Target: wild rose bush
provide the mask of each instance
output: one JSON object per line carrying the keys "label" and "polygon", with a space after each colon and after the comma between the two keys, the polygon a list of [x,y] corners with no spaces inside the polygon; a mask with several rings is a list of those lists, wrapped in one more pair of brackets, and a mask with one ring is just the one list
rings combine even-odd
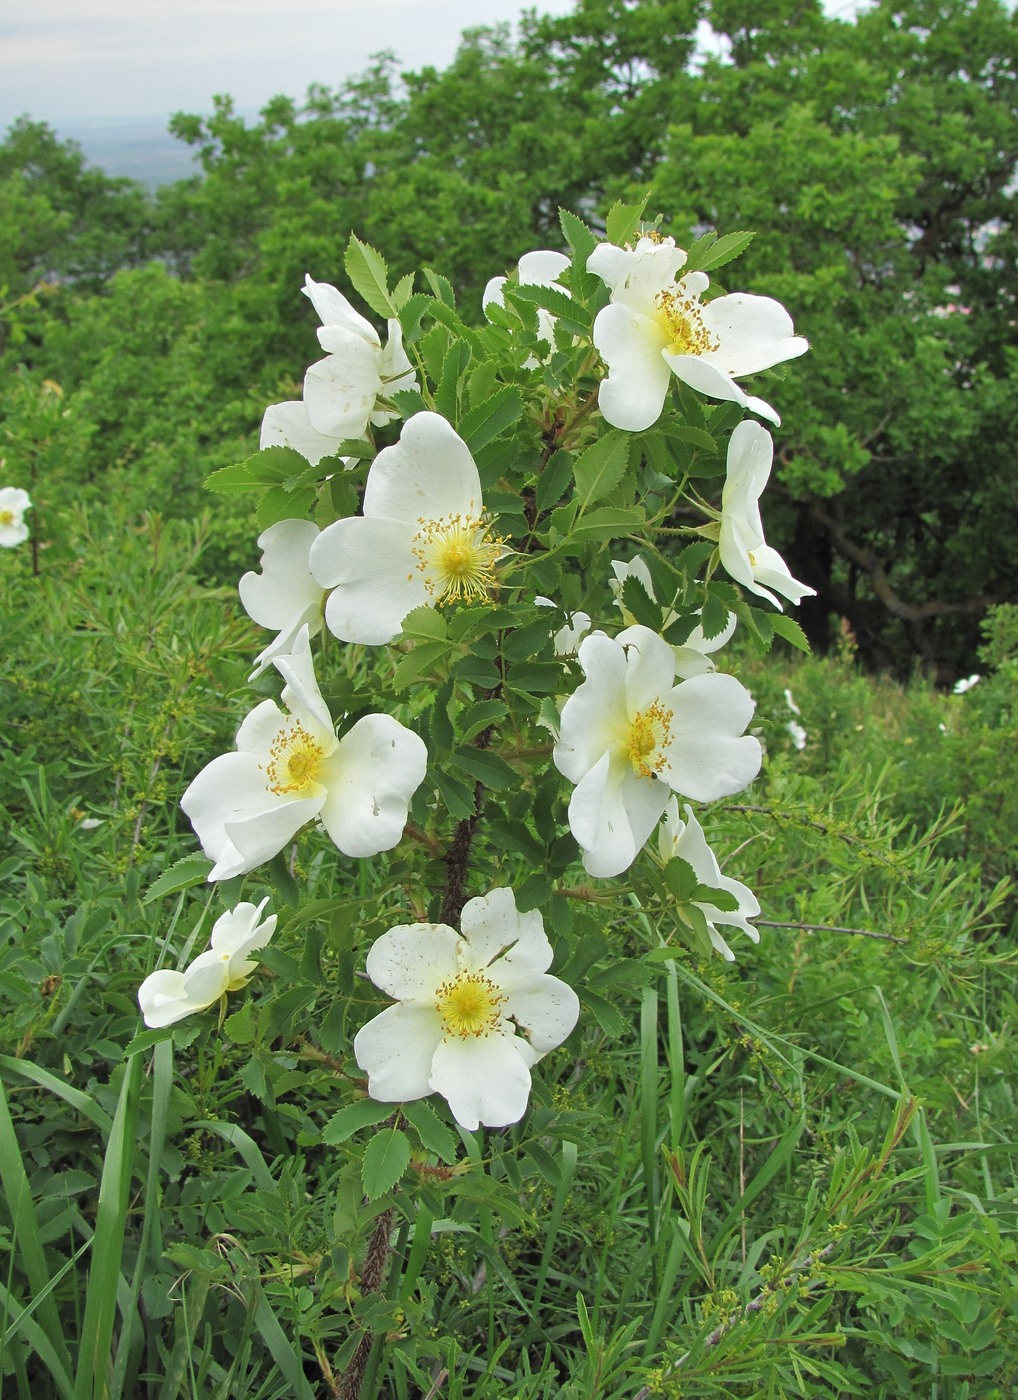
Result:
{"label": "wild rose bush", "polygon": [[[708,273],[737,256],[751,235],[705,236],[687,251],[642,221],[642,209],[615,206],[603,241],[567,212],[561,226],[571,254],[537,250],[487,286],[480,330],[460,317],[450,284],[429,269],[390,288],[381,256],[354,237],[345,257],[351,292],[388,325],[385,342],[342,290],[307,277],[325,358],[307,368],[302,399],[267,407],[258,454],[209,478],[213,491],[252,496],[262,564],[240,580],[240,599],[253,620],[274,634],[253,662],[252,682],[265,696],[242,720],[234,747],[197,772],[180,801],[204,851],[165,875],[160,891],[226,881],[236,908],[218,918],[210,949],[181,970],[156,969],[138,994],[150,1028],[213,1011],[248,981],[276,923],[244,896],[269,883],[290,893],[296,926],[346,902],[318,898],[302,917],[303,832],[310,832],[312,862],[334,861],[337,887],[354,889],[363,924],[382,933],[351,937],[359,977],[379,990],[374,1008],[332,1057],[345,1075],[323,1142],[349,1140],[353,1124],[370,1132],[361,1165],[368,1277],[378,1288],[392,1231],[391,1195],[408,1171],[455,1172],[461,1139],[518,1122],[536,1102],[555,1115],[545,1068],[568,1082],[573,1032],[585,1017],[610,1018],[611,970],[595,992],[584,984],[582,946],[628,915],[627,978],[688,954],[734,960],[733,931],[755,941],[759,904],[747,886],[723,873],[709,842],[712,804],[744,791],[761,767],[752,695],[725,666],[724,645],[736,631],[766,648],[776,634],[804,649],[801,631],[780,609],[809,593],[765,540],[759,507],[774,447],[753,413],[779,423],[777,411],[735,381],[806,351],[785,310],[766,296],[713,295]],[[361,1383],[369,1334],[346,1354],[346,1393]],[[433,1094],[459,1136],[414,1105]]]}

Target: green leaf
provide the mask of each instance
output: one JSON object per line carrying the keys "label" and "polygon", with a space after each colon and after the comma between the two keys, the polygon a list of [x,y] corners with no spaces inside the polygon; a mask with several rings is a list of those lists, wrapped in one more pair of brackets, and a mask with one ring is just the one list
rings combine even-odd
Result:
{"label": "green leaf", "polygon": [[782,637],[799,650],[807,653],[811,650],[810,645],[799,623],[786,615],[780,613],[769,616],[774,633]]}
{"label": "green leaf", "polygon": [[447,636],[447,625],[444,615],[434,607],[423,605],[412,610],[403,618],[402,631],[404,637],[425,640],[445,640]]}
{"label": "green leaf", "polygon": [[649,192],[638,205],[626,205],[620,201],[613,205],[606,218],[606,237],[609,242],[621,247],[630,242],[637,233],[643,220],[646,206],[650,196]]}
{"label": "green leaf", "polygon": [[380,316],[386,318],[397,316],[399,312],[388,290],[388,271],[386,263],[380,253],[351,234],[344,261],[346,271],[352,285],[370,308]]}
{"label": "green leaf", "polygon": [[583,313],[580,307],[567,292],[558,287],[529,284],[511,286],[506,289],[510,295],[545,309],[557,317],[582,323]]}
{"label": "green leaf", "polygon": [[487,399],[464,415],[459,424],[459,433],[466,443],[471,453],[476,454],[485,446],[510,428],[519,420],[523,411],[523,398],[516,386],[507,385],[501,387]]}
{"label": "green leaf", "polygon": [[450,1164],[456,1161],[458,1146],[457,1138],[426,1101],[416,1100],[403,1105],[402,1110],[405,1118],[416,1131],[424,1148],[446,1163]]}
{"label": "green leaf", "polygon": [[389,400],[399,412],[404,419],[411,417],[415,414],[427,410],[427,405],[418,389],[402,389],[389,395]]}
{"label": "green leaf", "polygon": [[541,513],[553,506],[561,499],[572,479],[573,473],[573,460],[572,453],[559,449],[551,457],[538,478],[535,487],[535,504],[537,511]]}
{"label": "green leaf", "polygon": [[725,602],[711,589],[706,597],[702,610],[700,624],[706,639],[710,640],[720,635],[728,624],[729,609]]}
{"label": "green leaf", "polygon": [[455,295],[452,285],[447,278],[429,268],[425,267],[423,273],[436,300],[450,308],[455,308]]}
{"label": "green leaf", "polygon": [[335,1113],[323,1129],[321,1141],[325,1145],[337,1145],[347,1140],[363,1128],[375,1125],[392,1115],[394,1106],[390,1103],[380,1103],[368,1098],[345,1106]]}
{"label": "green leaf", "polygon": [[392,1188],[405,1173],[411,1158],[411,1145],[405,1134],[398,1128],[387,1128],[379,1131],[367,1145],[362,1165],[362,1180],[365,1193],[370,1200],[376,1199]]}
{"label": "green leaf", "polygon": [[670,892],[678,902],[685,904],[691,901],[699,883],[693,867],[686,861],[678,856],[668,861],[664,868],[665,882]]}
{"label": "green leaf", "polygon": [[673,424],[667,428],[667,437],[674,438],[700,448],[712,454],[716,454],[718,449],[715,438],[702,428],[681,424]]}
{"label": "green leaf", "polygon": [[623,583],[622,595],[625,608],[631,613],[636,622],[656,632],[660,631],[662,620],[662,610],[659,604],[651,598],[639,577],[631,573]]}
{"label": "green leaf", "polygon": [[708,271],[721,266],[739,256],[748,246],[754,236],[753,231],[736,231],[719,237],[712,234],[704,235],[691,250],[682,272],[694,270]]}
{"label": "green leaf", "polygon": [[256,1037],[256,1030],[251,1003],[246,1001],[237,1012],[227,1018],[223,1025],[223,1031],[231,1042],[238,1045],[246,1045],[252,1043]]}
{"label": "green leaf", "polygon": [[412,651],[400,659],[393,676],[392,688],[397,693],[406,689],[411,685],[429,676],[450,654],[451,648],[446,641],[425,641],[417,643]]}
{"label": "green leaf", "polygon": [[624,509],[608,507],[600,507],[581,519],[570,529],[570,541],[582,542],[620,538],[639,532],[645,523],[644,511],[637,509]]}
{"label": "green leaf", "polygon": [[146,892],[142,901],[146,905],[156,899],[207,880],[209,873],[214,866],[205,856],[194,854],[179,859],[159,875]]}
{"label": "green leaf", "polygon": [[691,902],[703,905],[708,905],[721,912],[733,913],[738,911],[739,905],[737,897],[729,891],[698,883],[691,898]]}
{"label": "green leaf", "polygon": [[631,435],[612,428],[607,434],[580,455],[573,468],[580,514],[584,513],[589,505],[603,498],[620,482],[628,466]]}
{"label": "green leaf", "polygon": [[570,211],[560,208],[559,219],[563,234],[573,254],[585,260],[595,248],[598,242],[597,237],[583,221]]}
{"label": "green leaf", "polygon": [[497,755],[485,750],[468,747],[460,750],[452,756],[452,763],[477,781],[496,791],[518,786],[520,780],[515,771],[502,759]]}
{"label": "green leaf", "polygon": [[204,481],[205,488],[218,494],[230,496],[247,494],[298,479],[308,468],[307,460],[292,448],[277,445],[262,450],[241,462],[214,471]]}

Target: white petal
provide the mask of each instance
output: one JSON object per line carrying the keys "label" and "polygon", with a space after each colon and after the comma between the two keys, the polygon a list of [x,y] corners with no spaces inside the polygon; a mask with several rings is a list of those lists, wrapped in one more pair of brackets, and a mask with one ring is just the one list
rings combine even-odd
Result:
{"label": "white petal", "polygon": [[229,979],[229,959],[209,949],[198,956],[184,971],[184,996],[197,1009],[204,1009],[218,1001],[226,992]]}
{"label": "white petal", "polygon": [[372,983],[388,995],[399,1001],[433,1001],[438,987],[445,981],[455,977],[461,969],[458,957],[459,938],[454,930],[445,925],[420,923],[394,927],[376,939],[367,955],[366,970]]}
{"label": "white petal", "polygon": [[666,333],[657,322],[621,304],[613,303],[599,311],[593,326],[593,343],[609,368],[609,374],[600,387],[598,401],[603,417],[612,425],[628,431],[639,431],[652,425],[660,416],[670,381],[670,368],[661,354],[667,342]]}
{"label": "white petal", "polygon": [[357,1064],[368,1076],[369,1097],[382,1102],[404,1102],[427,1096],[433,1091],[430,1082],[432,1059],[441,1038],[441,1020],[436,1008],[414,1004],[400,1004],[387,1008],[361,1028],[354,1038],[353,1047]]}
{"label": "white petal", "polygon": [[522,1027],[528,1031],[531,1045],[542,1056],[563,1042],[574,1028],[578,1020],[580,1007],[578,998],[572,988],[556,977],[545,974],[510,990],[505,1010]]}
{"label": "white petal", "polygon": [[626,668],[625,652],[618,643],[601,632],[594,632],[579,643],[578,658],[587,678],[566,701],[561,712],[559,741],[553,751],[553,761],[560,772],[571,781],[578,783],[612,745],[613,737],[627,722],[625,698]]}
{"label": "white petal", "polygon": [[737,377],[768,368],[778,363],[801,356],[810,348],[806,339],[794,335],[792,320],[783,306],[773,298],[743,293],[724,295],[700,307],[704,328],[720,342],[719,350],[708,352],[707,357],[727,374]]}
{"label": "white petal", "polygon": [[322,777],[328,787],[328,795],[321,811],[321,819],[331,839],[345,855],[364,858],[395,847],[402,837],[410,800],[425,777],[428,750],[421,738],[390,716],[375,714],[362,717],[341,739],[336,753],[323,766]]}
{"label": "white petal", "polygon": [[371,323],[358,313],[346,297],[330,284],[315,282],[307,273],[303,292],[311,301],[324,326],[338,325],[377,347],[379,343],[377,333]]}
{"label": "white petal", "polygon": [[742,735],[755,707],[749,692],[734,677],[715,673],[686,680],[675,688],[668,703],[673,712],[670,741],[666,751],[666,761],[660,775],[673,789],[696,800],[707,802],[740,791],[758,775],[761,759],[760,745],[754,737]]}
{"label": "white petal", "polygon": [[316,605],[321,608],[325,592],[311,575],[308,562],[311,546],[319,533],[318,527],[309,520],[288,519],[276,523],[259,536],[258,545],[261,550],[260,573],[249,571],[242,576],[238,586],[242,604],[249,617],[260,625],[277,631],[285,627],[294,616]]}
{"label": "white petal", "polygon": [[434,413],[421,411],[404,424],[398,443],[381,451],[370,467],[365,488],[363,507],[364,516],[403,521],[418,528],[421,521],[435,521],[452,515],[479,518],[483,508],[480,482],[476,466],[466,445],[445,419]]}
{"label": "white petal", "polygon": [[362,437],[382,386],[380,371],[381,351],[350,332],[331,327],[329,344],[336,351],[308,368],[304,384],[304,401],[310,423],[318,433],[338,439]]}
{"label": "white petal", "polygon": [[236,746],[239,751],[250,754],[257,754],[260,761],[266,761],[271,747],[279,734],[287,725],[287,716],[272,699],[266,699],[258,704],[243,720],[236,738]]}
{"label": "white petal", "polygon": [[[242,855],[243,863],[239,869],[230,869],[230,875],[245,873],[269,860],[293,840],[299,830],[318,816],[326,798],[325,789],[313,783],[304,790],[307,795],[301,798],[268,794],[274,804],[256,812],[236,812],[225,821],[225,830],[229,842]],[[208,878],[229,878],[213,871]]]}
{"label": "white petal", "polygon": [[612,761],[608,753],[576,786],[568,811],[570,829],[584,852],[583,864],[588,873],[598,878],[608,878],[620,874],[632,864],[659,819],[669,794],[665,783],[636,775],[629,765]]}
{"label": "white petal", "polygon": [[[275,854],[301,825],[315,815],[324,797],[324,791],[312,804],[294,802],[269,791],[264,770],[258,754],[249,752],[234,752],[214,758],[195,778],[182,796],[180,805],[190,820],[206,855],[216,863],[208,878],[212,880],[228,878],[255,868],[267,855],[253,856],[264,848],[265,837],[258,832],[259,824],[268,823],[273,831],[277,820],[290,829],[267,854]],[[255,824],[254,834],[238,825],[244,818],[253,816]],[[284,816],[277,817],[278,809],[287,809]]]}
{"label": "white petal", "polygon": [[[510,970],[527,969],[531,975],[545,972],[553,957],[551,946],[544,932],[543,920],[538,910],[518,913],[514,893],[510,888],[502,887],[491,891],[488,895],[472,899],[463,908],[461,919],[462,936],[469,944],[471,964],[478,970],[492,965],[492,975],[500,983]],[[502,958],[499,954],[511,945],[512,951]]]}
{"label": "white petal", "polygon": [[316,578],[326,587],[332,588],[326,603],[325,616],[328,629],[341,640],[372,645],[385,644],[400,634],[403,619],[413,608],[434,603],[413,548],[408,526],[400,521],[357,517],[338,521],[324,530],[311,551],[311,566]]}
{"label": "white petal", "polygon": [[502,1127],[519,1121],[526,1109],[531,1085],[530,1070],[516,1047],[516,1038],[494,1032],[484,1037],[450,1037],[441,1041],[434,1054],[430,1084],[432,1089],[446,1097],[456,1121],[467,1130],[475,1130],[480,1122],[489,1127]]}
{"label": "white petal", "polygon": [[739,385],[706,357],[670,354],[666,352],[664,358],[677,377],[692,388],[709,397],[724,401],[733,401],[767,419],[776,425],[780,425],[780,417],[773,408],[761,399],[746,394]]}
{"label": "white petal", "polygon": [[503,288],[508,280],[505,276],[497,276],[489,279],[482,294],[482,309],[492,304],[504,306]]}
{"label": "white petal", "polygon": [[203,1008],[192,1004],[185,993],[183,973],[166,969],[149,974],[140,986],[138,992],[138,1001],[146,1025],[151,1028],[164,1028]]}
{"label": "white petal", "polygon": [[227,953],[232,961],[248,959],[250,953],[266,945],[274,932],[277,920],[277,915],[260,918],[268,900],[267,895],[257,906],[249,902],[242,902],[218,918],[212,930],[210,941],[212,950],[218,954]]}
{"label": "white petal", "polygon": [[675,656],[673,648],[658,635],[645,626],[634,625],[620,632],[615,641],[625,648],[627,661],[626,682],[626,706],[628,717],[633,718],[639,712],[647,708],[673,687],[675,676]]}
{"label": "white petal", "polygon": [[767,597],[766,587],[776,591],[796,605],[804,596],[815,596],[816,590],[795,580],[782,556],[770,546],[761,545],[753,553],[753,582],[748,586],[755,592]]}
{"label": "white petal", "polygon": [[335,747],[335,737],[332,717],[320,691],[315,674],[307,628],[302,628],[295,641],[293,649],[289,654],[274,657],[273,663],[285,682],[282,699],[293,716],[306,728],[327,756]]}
{"label": "white petal", "polygon": [[520,258],[518,266],[518,280],[521,285],[551,286],[565,269],[570,266],[570,259],[560,252],[548,250],[534,250],[525,254]]}
{"label": "white petal", "polygon": [[288,447],[297,451],[313,466],[323,459],[335,455],[341,438],[319,433],[311,424],[304,401],[299,400],[284,402],[268,406],[264,414],[261,427],[260,444],[261,450],[276,445]]}

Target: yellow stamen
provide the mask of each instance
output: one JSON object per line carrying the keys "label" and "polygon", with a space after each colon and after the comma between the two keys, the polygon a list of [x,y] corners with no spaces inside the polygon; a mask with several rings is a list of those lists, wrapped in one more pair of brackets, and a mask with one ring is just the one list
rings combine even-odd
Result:
{"label": "yellow stamen", "polygon": [[625,740],[625,752],[634,770],[639,777],[655,778],[664,766],[666,761],[665,750],[670,741],[673,712],[664,708],[660,701],[655,701],[646,710],[640,711],[630,720]]}
{"label": "yellow stamen", "polygon": [[14,523],[14,512],[8,509],[2,509],[0,512],[0,525],[10,525]]}
{"label": "yellow stamen", "polygon": [[298,721],[293,720],[290,726],[279,731],[270,747],[270,761],[266,769],[269,790],[279,795],[302,791],[315,780],[323,757],[323,750]]}
{"label": "yellow stamen", "polygon": [[696,296],[684,296],[678,291],[663,290],[657,294],[655,300],[658,310],[658,319],[669,338],[668,349],[670,353],[699,356],[719,349],[720,341],[710,335],[703,323],[701,306]]}
{"label": "yellow stamen", "polygon": [[424,572],[426,588],[438,602],[461,601],[471,602],[486,598],[496,585],[495,564],[506,552],[503,539],[491,536],[487,524],[482,519],[455,514],[438,520],[419,520],[420,529],[413,542],[412,549],[419,562],[417,571]]}
{"label": "yellow stamen", "polygon": [[442,1019],[445,1036],[479,1037],[497,1029],[500,1021],[500,1007],[507,999],[493,982],[481,972],[463,972],[453,979],[442,984],[437,990],[436,1008]]}

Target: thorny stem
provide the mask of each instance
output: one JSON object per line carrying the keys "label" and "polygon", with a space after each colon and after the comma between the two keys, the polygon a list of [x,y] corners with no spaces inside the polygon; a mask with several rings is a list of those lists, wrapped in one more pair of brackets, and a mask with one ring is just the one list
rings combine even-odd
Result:
{"label": "thorny stem", "polygon": [[[378,1217],[369,1241],[363,1269],[360,1278],[362,1296],[379,1292],[390,1252],[389,1240],[395,1211],[391,1206]],[[362,1382],[374,1341],[372,1334],[366,1330],[340,1380],[335,1393],[337,1400],[359,1400]]]}
{"label": "thorny stem", "polygon": [[807,932],[828,932],[861,936],[876,940],[892,942],[901,945],[907,945],[908,941],[906,938],[888,933],[852,927],[833,926],[818,924],[761,920],[756,918],[755,923],[762,927],[795,929]]}
{"label": "thorny stem", "polygon": [[[483,804],[483,783],[476,781],[474,791],[474,810],[472,814],[458,823],[445,858],[447,869],[446,880],[440,915],[440,922],[450,927],[458,927],[465,898],[466,882],[472,845]],[[473,746],[481,751],[490,745],[494,732],[494,726],[489,726],[476,737]]]}

